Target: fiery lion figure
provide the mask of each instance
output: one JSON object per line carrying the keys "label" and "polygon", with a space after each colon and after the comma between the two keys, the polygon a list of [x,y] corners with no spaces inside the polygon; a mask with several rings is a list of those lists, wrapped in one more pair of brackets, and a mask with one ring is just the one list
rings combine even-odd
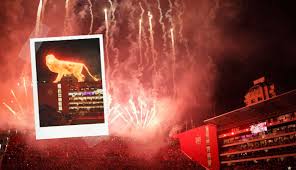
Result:
{"label": "fiery lion figure", "polygon": [[58,74],[56,78],[53,82],[53,83],[57,83],[60,82],[64,75],[72,75],[77,78],[78,82],[84,82],[85,78],[85,77],[82,73],[84,67],[85,69],[90,76],[91,76],[94,81],[98,81],[98,79],[93,76],[89,71],[85,64],[81,63],[66,61],[60,60],[56,58],[53,54],[48,54],[46,57],[46,64],[50,71]]}

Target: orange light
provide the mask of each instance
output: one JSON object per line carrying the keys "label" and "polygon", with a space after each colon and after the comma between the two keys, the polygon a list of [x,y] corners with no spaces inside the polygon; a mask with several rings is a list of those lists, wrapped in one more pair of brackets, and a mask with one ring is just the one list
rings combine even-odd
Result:
{"label": "orange light", "polygon": [[98,81],[98,79],[93,76],[89,71],[85,64],[81,63],[66,61],[60,60],[56,58],[53,54],[50,54],[46,55],[46,64],[48,68],[50,71],[58,74],[54,82],[52,83],[57,83],[66,75],[72,75],[77,78],[78,82],[84,82],[85,78],[85,77],[82,73],[83,67],[87,72],[91,77],[92,77],[94,81]]}

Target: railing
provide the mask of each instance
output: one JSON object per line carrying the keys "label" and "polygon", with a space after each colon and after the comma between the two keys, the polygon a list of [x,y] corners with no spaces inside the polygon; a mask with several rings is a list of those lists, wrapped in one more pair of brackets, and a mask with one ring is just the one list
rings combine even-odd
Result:
{"label": "railing", "polygon": [[270,156],[266,156],[258,157],[250,158],[235,160],[225,161],[221,161],[221,164],[235,163],[240,162],[254,161],[257,160],[255,161],[260,160],[271,159],[278,158],[287,157],[291,157],[296,156],[296,153],[292,153],[290,154],[274,155]]}
{"label": "railing", "polygon": [[236,154],[245,153],[258,151],[265,150],[280,148],[294,146],[296,146],[296,143],[292,143],[288,144],[285,144],[272,146],[259,148],[255,149],[250,149],[241,151],[237,151],[231,152],[220,154],[220,156],[224,156]]}
{"label": "railing", "polygon": [[[235,137],[233,136],[249,132],[250,131],[248,127],[247,130],[245,129],[240,130],[235,132],[233,132],[235,134],[231,135],[228,134],[231,134],[232,132],[230,132],[226,134],[222,134],[217,137],[220,139],[230,137]],[[267,123],[267,127],[270,127],[286,123],[290,123],[291,122],[296,121],[296,117],[292,118],[290,120],[284,121],[271,122],[265,122]]]}
{"label": "railing", "polygon": [[259,141],[263,140],[270,139],[278,137],[291,135],[296,134],[296,132],[288,132],[290,133],[275,134],[265,135],[258,138],[244,141],[242,141],[230,144],[223,145],[220,147],[224,147],[222,148],[233,146],[247,143]]}

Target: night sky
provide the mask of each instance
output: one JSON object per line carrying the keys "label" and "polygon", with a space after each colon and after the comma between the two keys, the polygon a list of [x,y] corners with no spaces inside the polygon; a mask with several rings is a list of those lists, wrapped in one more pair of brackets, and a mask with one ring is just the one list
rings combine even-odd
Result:
{"label": "night sky", "polygon": [[292,1],[261,0],[263,1],[252,0],[248,1],[245,0],[236,5],[240,7],[235,18],[227,17],[225,12],[221,8],[221,14],[217,19],[217,24],[222,30],[224,42],[221,46],[221,49],[215,52],[215,60],[217,67],[217,82],[215,86],[216,114],[222,113],[243,106],[244,96],[249,88],[253,85],[252,81],[262,76],[266,76],[272,83],[273,81],[280,94],[296,88],[296,21],[295,23],[296,12]]}
{"label": "night sky", "polygon": [[[100,57],[99,38],[93,38],[91,39],[67,40],[55,41],[35,42],[36,54],[37,78],[38,81],[52,81],[56,79],[57,74],[50,71],[47,67],[45,58],[47,54],[54,54],[58,60],[62,60],[76,62],[83,63],[87,66],[89,70],[92,75],[99,75],[101,78],[100,61]],[[83,73],[87,80],[88,79],[91,78],[83,68]]]}

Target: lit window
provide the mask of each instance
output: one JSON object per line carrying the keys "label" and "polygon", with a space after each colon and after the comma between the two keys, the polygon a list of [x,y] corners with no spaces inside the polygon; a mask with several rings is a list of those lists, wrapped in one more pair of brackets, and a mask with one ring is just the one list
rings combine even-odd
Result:
{"label": "lit window", "polygon": [[206,149],[207,149],[207,153],[210,153],[210,146],[207,146]]}
{"label": "lit window", "polygon": [[211,160],[211,153],[207,153],[207,156],[208,160]]}
{"label": "lit window", "polygon": [[58,84],[57,87],[60,88],[61,88],[61,84]]}

